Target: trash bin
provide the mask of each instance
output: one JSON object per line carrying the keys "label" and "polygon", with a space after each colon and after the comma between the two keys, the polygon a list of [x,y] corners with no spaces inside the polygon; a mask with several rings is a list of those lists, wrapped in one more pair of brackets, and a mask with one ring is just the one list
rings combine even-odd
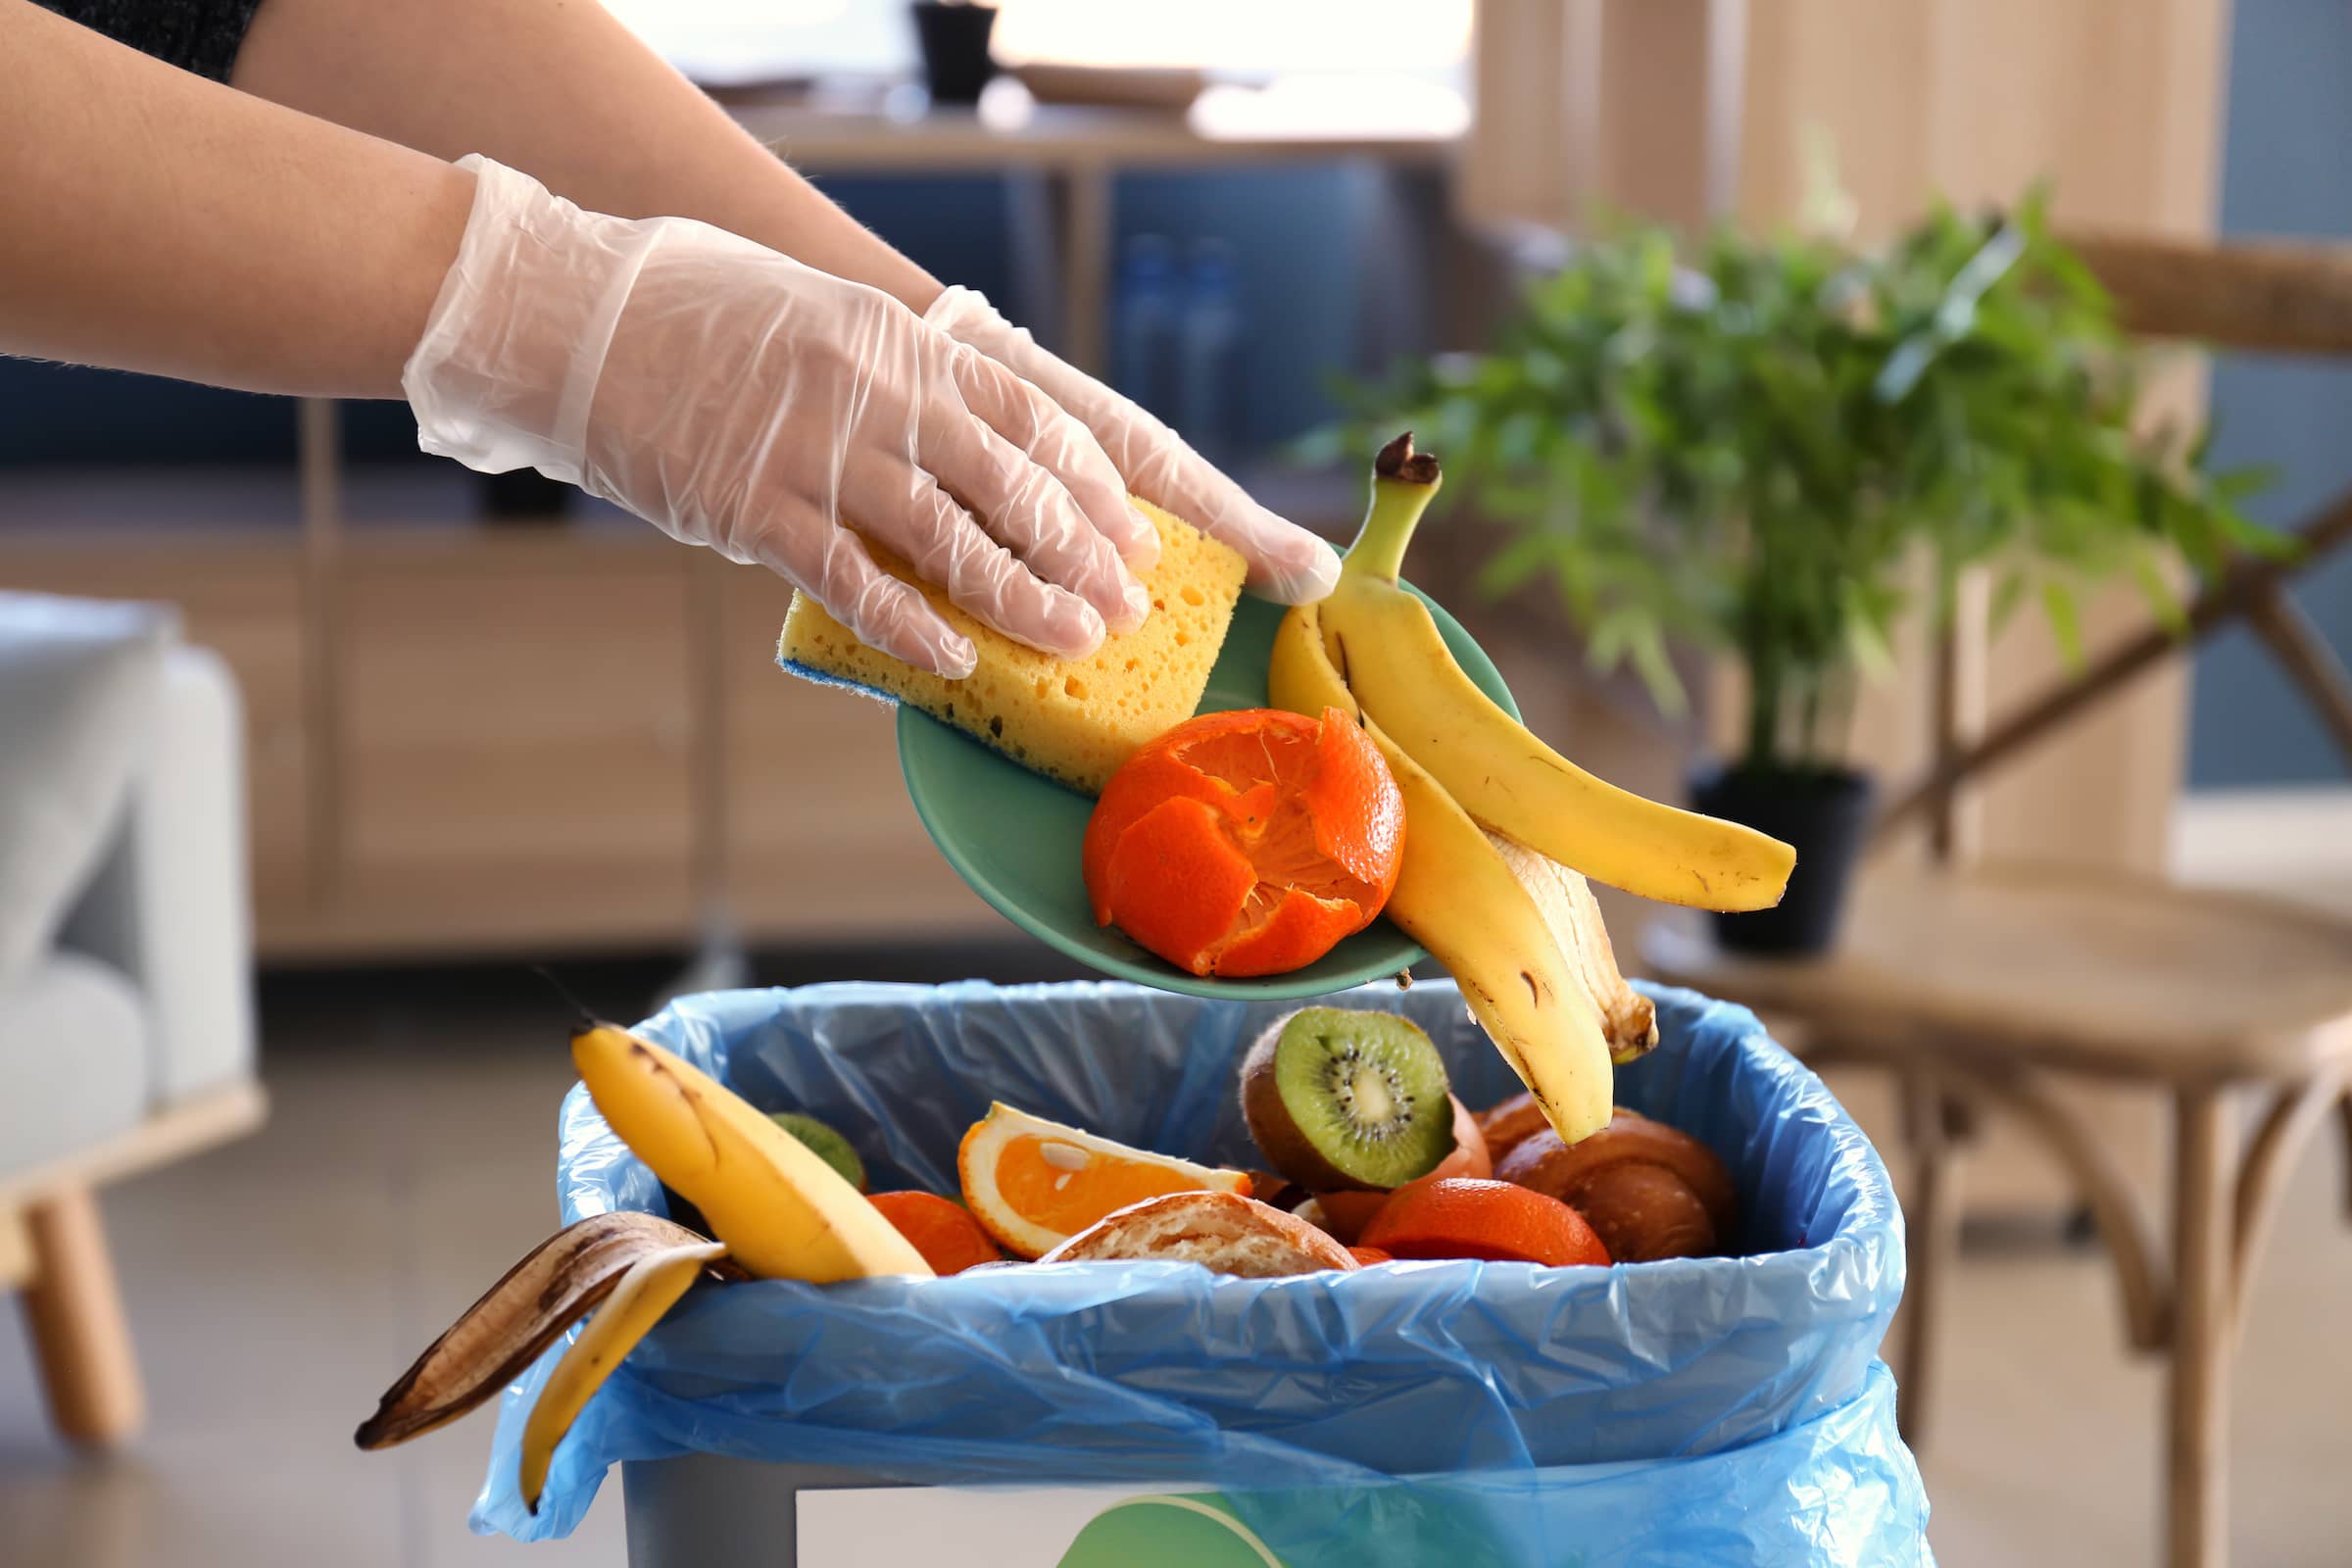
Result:
{"label": "trash bin", "polygon": [[[1618,1101],[1698,1136],[1724,1157],[1744,1200],[1736,1255],[1565,1271],[1459,1260],[1274,1280],[1236,1280],[1169,1261],[995,1271],[939,1281],[760,1282],[696,1292],[634,1351],[561,1446],[537,1515],[514,1489],[522,1419],[558,1350],[507,1393],[473,1527],[531,1541],[569,1533],[613,1462],[625,1463],[631,1568],[914,1563],[1325,1564],[1926,1563],[1926,1497],[1893,1423],[1893,1383],[1876,1353],[1902,1288],[1901,1217],[1882,1162],[1832,1096],[1741,1008],[1658,990],[1660,1048],[1618,1072]],[[876,1188],[954,1192],[959,1137],[996,1100],[1146,1147],[1243,1165],[1256,1162],[1234,1092],[1238,1056],[1283,1009],[1100,984],[1008,988],[972,983],[937,988],[851,984],[685,998],[643,1029],[763,1106],[807,1109],[857,1142]],[[661,1188],[576,1088],[562,1109],[559,1184],[564,1215],[662,1206]],[[1431,1032],[1466,1103],[1493,1103],[1518,1087],[1448,983],[1365,988],[1336,1001],[1404,1012]]]}

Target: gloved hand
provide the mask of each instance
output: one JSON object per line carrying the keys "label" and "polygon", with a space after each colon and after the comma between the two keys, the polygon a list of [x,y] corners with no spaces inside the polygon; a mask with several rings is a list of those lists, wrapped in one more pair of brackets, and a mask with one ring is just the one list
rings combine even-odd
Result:
{"label": "gloved hand", "polygon": [[923,320],[989,356],[1039,387],[1091,430],[1132,493],[1189,520],[1238,551],[1250,564],[1250,586],[1262,597],[1283,603],[1308,603],[1326,597],[1338,579],[1339,558],[1331,545],[1261,507],[1149,412],[1038,346],[1029,332],[1008,322],[977,291],[952,286],[926,311]]}
{"label": "gloved hand", "polygon": [[959,607],[1019,642],[1076,658],[1144,618],[1150,600],[1118,554],[1156,547],[1151,524],[1130,507],[1118,473],[1082,424],[1000,364],[937,331],[885,293],[817,271],[713,226],[672,218],[627,220],[582,211],[516,172],[473,156],[477,192],[461,247],[402,378],[425,449],[492,473],[528,466],[625,507],[679,539],[774,569],[818,601],[868,645],[952,679],[970,673],[975,652],[912,588],[881,570],[847,522],[902,557]]}

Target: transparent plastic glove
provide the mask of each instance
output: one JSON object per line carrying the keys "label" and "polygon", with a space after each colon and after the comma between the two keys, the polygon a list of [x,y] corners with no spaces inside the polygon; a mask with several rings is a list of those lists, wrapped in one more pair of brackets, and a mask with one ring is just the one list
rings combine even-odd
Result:
{"label": "transparent plastic glove", "polygon": [[[1250,564],[1250,587],[1261,597],[1284,603],[1306,603],[1324,598],[1336,583],[1340,561],[1331,544],[1265,510],[1148,411],[1038,346],[1028,331],[1004,319],[980,293],[952,286],[925,312],[925,321],[989,356],[1039,387],[1092,431],[1132,493],[1191,521],[1238,551]],[[1145,565],[1156,548],[1141,549],[1122,537],[1129,560]]]}
{"label": "transparent plastic glove", "polygon": [[1117,472],[1082,425],[1002,366],[927,325],[899,302],[703,223],[672,218],[627,220],[582,211],[516,172],[471,157],[478,189],[460,250],[403,376],[425,449],[492,473],[529,466],[623,506],[676,537],[777,571],[822,604],[868,645],[954,679],[971,672],[975,650],[911,587],[883,572],[850,525],[903,558],[960,608],[1018,641],[1063,657],[1081,657],[1144,616],[1150,602],[1117,554],[1136,522]]}

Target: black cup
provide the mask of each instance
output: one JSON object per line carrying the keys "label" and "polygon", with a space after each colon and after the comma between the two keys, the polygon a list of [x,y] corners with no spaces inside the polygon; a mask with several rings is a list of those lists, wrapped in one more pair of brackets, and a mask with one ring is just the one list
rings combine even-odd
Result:
{"label": "black cup", "polygon": [[929,95],[935,104],[973,104],[997,71],[988,49],[998,11],[993,6],[935,3],[931,0],[916,0],[911,9],[921,50]]}
{"label": "black cup", "polygon": [[574,487],[547,477],[533,469],[522,468],[512,471],[479,475],[483,512],[489,519],[501,522],[540,522],[561,520],[578,495]]}

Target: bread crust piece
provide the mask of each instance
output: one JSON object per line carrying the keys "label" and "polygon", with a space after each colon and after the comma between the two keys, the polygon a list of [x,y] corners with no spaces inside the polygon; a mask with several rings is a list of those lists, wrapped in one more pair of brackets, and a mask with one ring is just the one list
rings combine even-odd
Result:
{"label": "bread crust piece", "polygon": [[1548,1128],[1549,1124],[1542,1107],[1531,1093],[1521,1092],[1501,1102],[1477,1117],[1479,1128],[1486,1141],[1491,1161],[1497,1166],[1524,1139]]}
{"label": "bread crust piece", "polygon": [[1068,1239],[1038,1259],[1042,1263],[1099,1260],[1173,1259],[1198,1262],[1215,1272],[1250,1278],[1279,1277],[1329,1270],[1352,1270],[1361,1266],[1346,1248],[1317,1228],[1267,1204],[1232,1194],[1202,1191],[1162,1195],[1122,1208]]}

